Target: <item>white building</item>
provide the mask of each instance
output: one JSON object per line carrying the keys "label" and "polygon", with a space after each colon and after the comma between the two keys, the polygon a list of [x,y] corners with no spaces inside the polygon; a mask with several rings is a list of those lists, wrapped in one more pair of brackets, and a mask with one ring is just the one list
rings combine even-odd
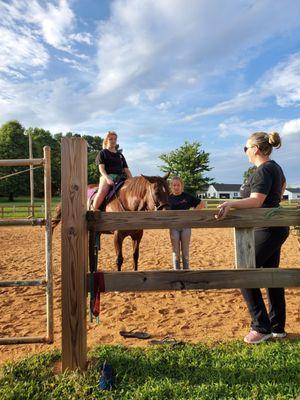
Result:
{"label": "white building", "polygon": [[208,188],[206,194],[207,198],[229,199],[233,199],[241,197],[240,194],[240,190],[241,184],[226,184],[220,183],[222,184],[215,183],[217,184],[210,184]]}
{"label": "white building", "polygon": [[283,198],[290,201],[291,200],[300,200],[300,188],[286,188],[286,189],[283,195]]}

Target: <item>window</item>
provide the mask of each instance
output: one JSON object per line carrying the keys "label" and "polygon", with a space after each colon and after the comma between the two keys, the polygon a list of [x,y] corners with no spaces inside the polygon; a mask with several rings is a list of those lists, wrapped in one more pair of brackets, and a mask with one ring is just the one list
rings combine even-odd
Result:
{"label": "window", "polygon": [[238,197],[238,193],[234,192],[234,197]]}

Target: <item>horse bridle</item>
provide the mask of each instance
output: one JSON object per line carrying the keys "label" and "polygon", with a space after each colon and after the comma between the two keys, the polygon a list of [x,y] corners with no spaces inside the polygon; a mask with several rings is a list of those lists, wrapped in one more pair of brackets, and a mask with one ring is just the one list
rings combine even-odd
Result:
{"label": "horse bridle", "polygon": [[157,204],[154,198],[154,195],[153,194],[151,184],[150,187],[150,191],[154,206],[155,206],[155,211],[159,211],[163,209],[165,206],[169,206],[170,205],[167,201],[167,203],[163,203],[158,205]]}

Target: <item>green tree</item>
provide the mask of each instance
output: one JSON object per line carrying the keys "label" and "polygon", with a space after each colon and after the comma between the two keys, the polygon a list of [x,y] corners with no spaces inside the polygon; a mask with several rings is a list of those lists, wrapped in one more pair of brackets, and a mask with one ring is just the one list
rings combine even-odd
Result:
{"label": "green tree", "polygon": [[[35,127],[35,128],[29,127],[25,133],[28,137],[30,134],[32,138],[33,156],[35,158],[43,158],[43,146],[50,146],[51,150],[51,168],[52,190],[54,194],[58,191],[60,187],[61,171],[61,149],[60,140],[56,140],[56,138],[51,135],[50,131]],[[34,171],[34,191],[36,196],[43,196],[44,191],[43,186],[44,175],[43,170],[39,168]]]}
{"label": "green tree", "polygon": [[102,148],[103,139],[98,136],[84,135],[82,137],[87,141],[88,145],[88,182],[91,183],[98,183],[99,179],[99,171],[97,166],[95,162],[96,157],[98,153]]}
{"label": "green tree", "polygon": [[212,169],[209,165],[209,153],[208,153],[201,149],[201,144],[198,142],[189,143],[186,140],[182,146],[168,153],[163,153],[158,157],[166,164],[160,167],[161,171],[166,172],[164,173],[170,172],[171,176],[180,176],[184,181],[186,190],[194,194],[199,190],[201,190],[213,181],[209,178],[203,175]]}
{"label": "green tree", "polygon": [[[24,133],[25,129],[18,121],[13,120],[3,124],[0,128],[0,159],[27,159],[29,151],[28,148],[28,140]],[[29,190],[29,173],[24,173],[0,180],[0,195],[9,197],[9,201],[14,201],[14,197],[19,194],[24,193]],[[0,177],[27,169],[29,167],[17,167],[14,166],[10,167],[0,167]]]}
{"label": "green tree", "polygon": [[245,183],[248,179],[253,173],[256,169],[257,167],[255,166],[251,166],[253,167],[249,167],[248,170],[245,171],[243,175],[243,182]]}

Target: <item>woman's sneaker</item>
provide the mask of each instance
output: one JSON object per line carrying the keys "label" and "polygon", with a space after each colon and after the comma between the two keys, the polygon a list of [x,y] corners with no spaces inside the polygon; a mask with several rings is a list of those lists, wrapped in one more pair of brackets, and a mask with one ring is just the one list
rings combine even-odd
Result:
{"label": "woman's sneaker", "polygon": [[284,338],[288,335],[287,334],[286,332],[277,333],[279,332],[273,332],[272,335],[273,338]]}
{"label": "woman's sneaker", "polygon": [[251,330],[248,335],[245,336],[243,341],[249,344],[258,344],[267,340],[272,337],[272,334],[265,334],[258,332],[254,330]]}

